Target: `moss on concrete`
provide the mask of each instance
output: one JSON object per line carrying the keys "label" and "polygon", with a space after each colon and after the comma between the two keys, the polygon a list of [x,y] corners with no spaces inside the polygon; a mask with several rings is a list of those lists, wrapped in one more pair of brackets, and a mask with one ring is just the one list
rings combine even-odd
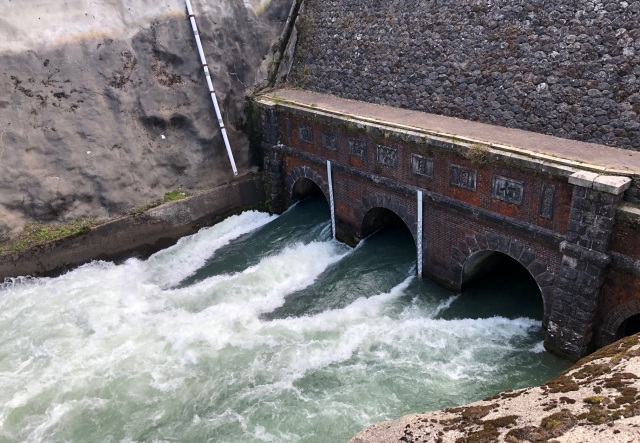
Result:
{"label": "moss on concrete", "polygon": [[58,224],[44,224],[36,222],[28,223],[16,239],[7,245],[0,248],[0,255],[8,253],[20,251],[36,246],[51,242],[57,241],[64,238],[69,238],[87,232],[93,227],[101,223],[91,217],[86,217],[80,219]]}

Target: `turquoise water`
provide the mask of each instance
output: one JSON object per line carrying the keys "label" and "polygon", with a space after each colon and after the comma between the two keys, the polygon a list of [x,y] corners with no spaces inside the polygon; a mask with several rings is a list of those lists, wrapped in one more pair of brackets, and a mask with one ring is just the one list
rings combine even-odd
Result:
{"label": "turquoise water", "polygon": [[249,211],[191,236],[143,261],[132,258],[121,265],[97,261],[56,278],[16,279],[1,286],[0,294],[0,442],[74,441],[78,442],[343,442],[368,424],[414,412],[432,410],[477,400],[499,391],[540,384],[568,366],[543,351],[540,324],[542,305],[539,295],[516,274],[480,281],[463,294],[453,294],[434,284],[415,278],[415,248],[407,231],[393,228],[381,230],[353,249],[331,240],[328,208],[323,200],[304,201],[278,217]]}

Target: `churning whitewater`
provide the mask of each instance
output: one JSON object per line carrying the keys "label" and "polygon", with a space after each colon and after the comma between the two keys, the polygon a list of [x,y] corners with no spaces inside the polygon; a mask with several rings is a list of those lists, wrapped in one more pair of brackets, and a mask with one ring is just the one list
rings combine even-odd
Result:
{"label": "churning whitewater", "polygon": [[[353,250],[332,240],[325,202],[305,201],[278,217],[248,211],[187,238],[145,260],[131,259],[119,265],[96,261],[56,278],[19,278],[0,287],[0,442],[66,441],[71,442],[343,442],[369,423],[480,399],[499,390],[533,385],[554,376],[565,365],[543,352],[539,318],[512,314],[478,317],[479,305],[499,312],[506,298],[457,295],[414,277],[415,246],[405,231],[382,230]],[[504,296],[518,299],[518,292]]]}

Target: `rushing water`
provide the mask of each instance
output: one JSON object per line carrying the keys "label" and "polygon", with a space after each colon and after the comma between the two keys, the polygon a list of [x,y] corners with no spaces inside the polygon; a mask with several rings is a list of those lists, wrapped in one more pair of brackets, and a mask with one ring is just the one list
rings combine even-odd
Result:
{"label": "rushing water", "polygon": [[432,410],[480,399],[498,391],[541,383],[567,366],[543,351],[540,327],[541,302],[511,282],[480,283],[475,291],[459,296],[413,276],[415,250],[409,232],[386,228],[352,249],[331,240],[327,206],[323,201],[306,201],[278,217],[250,211],[193,235],[144,261],[133,259],[119,265],[97,261],[56,278],[17,279],[0,287],[0,441],[131,442],[135,441],[226,442],[343,442],[367,424],[414,412]]}

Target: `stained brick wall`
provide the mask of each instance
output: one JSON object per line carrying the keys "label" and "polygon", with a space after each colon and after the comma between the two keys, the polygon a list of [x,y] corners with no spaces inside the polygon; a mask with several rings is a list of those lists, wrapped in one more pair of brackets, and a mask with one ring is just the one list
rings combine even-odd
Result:
{"label": "stained brick wall", "polygon": [[602,325],[599,332],[599,345],[607,344],[617,338],[616,333],[618,328],[623,321],[631,316],[640,313],[640,269],[637,265],[637,261],[640,257],[640,219],[630,216],[622,216],[617,219],[614,228],[611,247],[613,254],[613,260],[606,273],[601,295],[598,324]]}
{"label": "stained brick wall", "polygon": [[[480,150],[462,154],[445,150],[425,143],[411,143],[380,131],[355,129],[351,126],[293,115],[287,118],[280,119],[280,129],[283,143],[300,151],[310,153],[338,164],[347,165],[367,173],[419,188],[505,216],[512,217],[562,234],[566,233],[570,207],[572,187],[562,178],[511,167],[492,158]],[[503,178],[523,187],[521,195],[509,202],[505,196],[497,197],[494,188],[505,187]],[[460,175],[466,172],[474,176],[468,186],[461,182]],[[310,141],[300,137],[300,129],[312,135]],[[379,161],[378,155],[390,154],[386,164]],[[332,147],[326,147],[326,139],[332,140]],[[418,166],[419,161],[433,166]]]}
{"label": "stained brick wall", "polygon": [[[557,246],[567,230],[572,188],[566,179],[510,166],[495,160],[481,151],[455,152],[423,142],[410,141],[383,131],[297,113],[283,115],[279,119],[281,142],[297,151],[285,155],[285,169],[289,171],[304,166],[313,169],[326,180],[326,160],[332,160],[337,224],[346,228],[343,240],[353,243],[359,239],[363,214],[363,201],[369,196],[384,196],[392,203],[406,208],[408,220],[414,221],[416,213],[416,188],[439,197],[434,200],[427,195],[424,202],[424,216],[425,274],[449,287],[460,288],[461,270],[455,271],[456,263],[452,258],[453,248],[462,249],[466,259],[476,251],[458,246],[469,238],[500,235],[530,251],[535,259],[545,264],[544,272],[551,274],[543,283],[549,286],[563,258]],[[555,240],[541,234],[537,237],[525,228],[508,231],[508,220],[519,220],[546,233],[555,233]],[[488,219],[441,204],[440,197],[464,205],[467,212],[480,207],[494,219]],[[548,288],[544,293],[547,305],[551,303],[552,291]],[[341,164],[358,172],[361,176],[340,168]],[[515,185],[509,195],[503,190],[511,184]],[[299,157],[300,152],[309,154],[308,158]],[[394,183],[403,185],[398,188],[389,185]],[[378,183],[385,179],[390,183]],[[519,252],[513,258],[520,259]]]}

